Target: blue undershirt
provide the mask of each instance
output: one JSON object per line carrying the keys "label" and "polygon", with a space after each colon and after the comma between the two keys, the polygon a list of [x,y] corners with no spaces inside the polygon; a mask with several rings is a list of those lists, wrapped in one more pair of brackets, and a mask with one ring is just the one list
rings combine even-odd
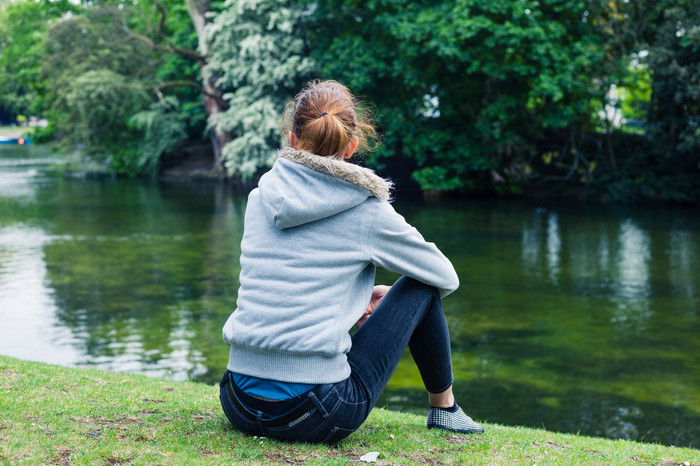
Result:
{"label": "blue undershirt", "polygon": [[316,384],[307,384],[283,382],[279,381],[249,376],[232,372],[233,381],[242,391],[251,396],[273,399],[282,401],[290,399],[305,393],[316,387]]}

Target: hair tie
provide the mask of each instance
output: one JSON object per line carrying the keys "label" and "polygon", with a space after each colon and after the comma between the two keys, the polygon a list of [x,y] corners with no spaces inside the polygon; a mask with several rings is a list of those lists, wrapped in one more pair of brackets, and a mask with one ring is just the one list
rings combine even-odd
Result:
{"label": "hair tie", "polygon": [[319,119],[320,117],[324,117],[322,116],[329,114],[326,112],[324,112],[320,115]]}

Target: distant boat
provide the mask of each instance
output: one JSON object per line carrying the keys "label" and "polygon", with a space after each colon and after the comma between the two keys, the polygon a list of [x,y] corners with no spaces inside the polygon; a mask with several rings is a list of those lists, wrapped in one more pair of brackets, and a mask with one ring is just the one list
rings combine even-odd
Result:
{"label": "distant boat", "polygon": [[15,137],[8,137],[0,136],[0,144],[16,144],[23,145],[31,143],[31,138]]}

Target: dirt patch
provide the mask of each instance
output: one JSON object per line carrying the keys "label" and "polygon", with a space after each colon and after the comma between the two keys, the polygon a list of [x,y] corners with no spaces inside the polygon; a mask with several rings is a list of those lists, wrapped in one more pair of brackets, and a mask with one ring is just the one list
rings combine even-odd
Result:
{"label": "dirt patch", "polygon": [[584,452],[594,454],[602,458],[604,458],[606,455],[603,453],[597,450],[587,449],[583,449]]}
{"label": "dirt patch", "polygon": [[115,466],[128,465],[132,464],[132,460],[129,458],[120,458],[109,456],[105,458],[105,464],[111,466]]}
{"label": "dirt patch", "polygon": [[117,419],[109,419],[101,417],[70,418],[70,421],[78,423],[87,424],[92,424],[104,426],[115,426],[129,424],[143,424],[144,420],[134,416],[128,416]]}
{"label": "dirt patch", "polygon": [[265,455],[265,458],[271,462],[277,463],[288,464],[303,464],[306,462],[306,458],[302,459],[303,458],[291,458],[277,452],[273,452]]}
{"label": "dirt patch", "polygon": [[286,464],[304,464],[312,458],[325,458],[329,459],[341,457],[348,458],[348,457],[339,455],[336,451],[329,450],[327,454],[322,455],[314,452],[307,455],[301,455],[297,454],[293,456],[284,453],[277,450],[272,450],[264,454],[264,457],[270,462]]}
{"label": "dirt patch", "polygon": [[196,420],[207,420],[212,418],[213,414],[210,412],[203,412],[201,413],[194,413],[192,414],[192,418]]}
{"label": "dirt patch", "polygon": [[102,429],[95,429],[85,434],[86,437],[91,438],[96,438],[100,436],[102,431]]}
{"label": "dirt patch", "polygon": [[205,448],[201,448],[203,449],[200,449],[200,454],[203,456],[210,456],[218,454],[214,452]]}
{"label": "dirt patch", "polygon": [[8,381],[13,382],[11,381],[16,381],[18,377],[22,374],[20,371],[6,369],[4,370],[0,370],[0,375],[1,375]]}
{"label": "dirt patch", "polygon": [[414,455],[398,455],[399,458],[405,458],[406,460],[405,464],[422,464],[427,465],[440,464],[444,464],[444,460],[440,458],[436,457],[430,457],[422,455],[418,456]]}
{"label": "dirt patch", "polygon": [[[286,464],[304,464],[310,460],[325,459],[329,460],[342,459],[354,463],[365,464],[360,461],[360,457],[369,451],[366,445],[359,444],[356,449],[338,448],[338,446],[330,446],[327,450],[319,452],[313,451],[303,455],[277,450],[265,452],[264,455],[266,462],[272,462]],[[432,448],[428,450],[412,452],[409,454],[391,454],[401,464],[418,464],[425,465],[444,464],[444,454],[452,452],[454,448]],[[482,441],[481,438],[456,435],[448,435],[444,438],[452,444],[457,445]],[[376,465],[386,464],[384,463],[381,452]]]}
{"label": "dirt patch", "polygon": [[57,449],[57,452],[51,460],[51,464],[65,465],[69,465],[71,456],[71,450],[67,448],[61,447]]}
{"label": "dirt patch", "polygon": [[43,427],[44,426],[38,425],[39,428],[46,436],[51,437],[54,435],[54,432],[48,429]]}
{"label": "dirt patch", "polygon": [[558,451],[567,449],[571,449],[571,447],[564,445],[558,444],[554,442],[550,441],[548,441],[548,442],[544,444],[540,444],[535,442],[532,442],[533,445],[540,447],[544,447],[554,451]]}
{"label": "dirt patch", "polygon": [[[688,462],[679,462],[667,461],[663,461],[658,465],[663,466],[695,466]],[[636,462],[641,464],[648,465],[655,464],[654,462],[650,462],[637,456],[633,456],[631,459]]]}
{"label": "dirt patch", "polygon": [[479,436],[457,435],[445,435],[443,438],[450,443],[456,445],[460,445],[468,443],[477,443],[483,441],[483,437]]}

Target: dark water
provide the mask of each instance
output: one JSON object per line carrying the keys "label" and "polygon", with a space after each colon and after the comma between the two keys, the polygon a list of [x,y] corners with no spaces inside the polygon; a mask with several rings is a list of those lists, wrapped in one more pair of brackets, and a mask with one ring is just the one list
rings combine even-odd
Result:
{"label": "dark water", "polygon": [[[700,216],[697,209],[674,207],[629,207],[518,201],[467,201],[432,204],[406,200],[397,202],[395,207],[451,258],[461,278],[462,288],[443,302],[452,334],[456,394],[461,405],[477,419],[505,424],[543,427],[554,430],[697,447],[700,443]],[[55,363],[214,383],[226,366],[227,348],[221,341],[221,326],[235,306],[239,267],[238,256],[246,198],[221,185],[172,183],[140,180],[64,178],[48,164],[52,158],[40,147],[0,147],[0,354]],[[407,354],[378,405],[425,414],[426,400],[418,374]],[[379,279],[388,282],[395,277],[380,273]]]}

